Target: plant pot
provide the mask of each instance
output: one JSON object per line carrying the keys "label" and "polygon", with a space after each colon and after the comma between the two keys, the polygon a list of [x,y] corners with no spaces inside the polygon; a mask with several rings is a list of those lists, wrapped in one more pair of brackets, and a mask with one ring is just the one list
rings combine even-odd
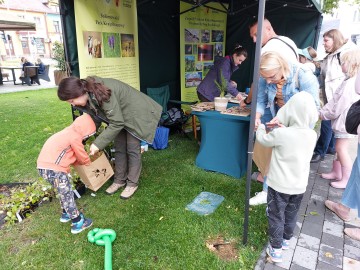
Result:
{"label": "plant pot", "polygon": [[228,101],[229,100],[225,97],[215,97],[214,100],[215,110],[220,111],[225,111],[227,107]]}
{"label": "plant pot", "polygon": [[60,84],[58,83],[60,83],[62,79],[69,77],[66,71],[58,70],[54,70],[54,76],[55,84],[58,85]]}

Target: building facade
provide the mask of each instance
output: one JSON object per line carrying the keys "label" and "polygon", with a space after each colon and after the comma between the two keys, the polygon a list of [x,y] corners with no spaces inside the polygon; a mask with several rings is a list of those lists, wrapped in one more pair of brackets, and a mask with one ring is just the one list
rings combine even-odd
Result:
{"label": "building facade", "polygon": [[36,31],[3,31],[2,39],[0,39],[0,53],[2,61],[9,61],[17,59],[23,56],[27,57],[29,60],[34,61],[38,58],[51,58],[52,44],[56,41],[62,42],[62,29],[59,11],[58,1],[30,0],[4,0],[4,4],[0,4],[0,17],[2,13],[9,13],[23,19],[36,23]]}

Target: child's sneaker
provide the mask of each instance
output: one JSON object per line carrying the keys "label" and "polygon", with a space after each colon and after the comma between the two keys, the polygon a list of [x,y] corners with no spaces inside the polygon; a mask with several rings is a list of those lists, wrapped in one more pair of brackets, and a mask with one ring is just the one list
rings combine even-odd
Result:
{"label": "child's sneaker", "polygon": [[73,234],[77,234],[84,230],[92,225],[92,219],[86,218],[85,218],[83,214],[79,214],[81,215],[81,220],[75,223],[72,223],[71,228],[71,233]]}
{"label": "child's sneaker", "polygon": [[71,219],[68,214],[63,212],[60,218],[60,222],[65,223],[70,221]]}
{"label": "child's sneaker", "polygon": [[290,240],[283,239],[282,245],[282,249],[284,250],[288,250],[290,245]]}
{"label": "child's sneaker", "polygon": [[273,247],[269,244],[266,250],[266,252],[273,262],[282,262],[282,249],[278,249],[272,248]]}

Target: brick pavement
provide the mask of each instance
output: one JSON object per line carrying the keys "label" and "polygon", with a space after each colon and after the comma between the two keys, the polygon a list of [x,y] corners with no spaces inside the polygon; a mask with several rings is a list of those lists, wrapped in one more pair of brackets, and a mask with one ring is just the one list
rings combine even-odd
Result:
{"label": "brick pavement", "polygon": [[357,217],[356,212],[352,210],[353,220],[349,222],[344,222],[333,213],[325,207],[324,200],[329,199],[338,202],[341,200],[343,189],[335,189],[329,185],[329,180],[321,179],[320,174],[331,170],[333,156],[327,155],[324,161],[319,163],[311,164],[311,169],[309,177],[309,183],[298,214],[297,226],[295,230],[294,235],[290,242],[290,249],[283,251],[283,263],[271,263],[266,260],[266,256],[265,247],[255,267],[255,270],[282,270],[286,269],[295,270],[305,270],[309,269],[314,270],[337,270],[341,269],[346,270],[360,270],[360,241],[353,240],[343,233],[344,228],[349,227],[360,227],[360,221]]}

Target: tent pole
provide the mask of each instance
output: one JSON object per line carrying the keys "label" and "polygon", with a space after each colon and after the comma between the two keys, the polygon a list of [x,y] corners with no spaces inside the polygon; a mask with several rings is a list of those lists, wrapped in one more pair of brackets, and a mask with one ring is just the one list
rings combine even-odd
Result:
{"label": "tent pole", "polygon": [[317,49],[318,41],[320,37],[321,27],[323,19],[323,15],[319,16],[316,28],[316,31],[313,43],[313,47],[316,51]]}
{"label": "tent pole", "polygon": [[[261,51],[262,38],[262,34],[258,34],[256,41],[255,60],[254,65],[253,86],[253,90],[251,106],[250,125],[249,129],[248,152],[247,168],[246,187],[246,191],[245,210],[244,217],[243,240],[243,244],[247,243],[248,234],[249,212],[249,204],[251,184],[252,159],[253,155],[253,145],[254,133],[256,110],[257,96],[259,81],[259,71]],[[264,17],[265,9],[265,0],[259,0],[258,16],[257,33],[262,33]]]}

